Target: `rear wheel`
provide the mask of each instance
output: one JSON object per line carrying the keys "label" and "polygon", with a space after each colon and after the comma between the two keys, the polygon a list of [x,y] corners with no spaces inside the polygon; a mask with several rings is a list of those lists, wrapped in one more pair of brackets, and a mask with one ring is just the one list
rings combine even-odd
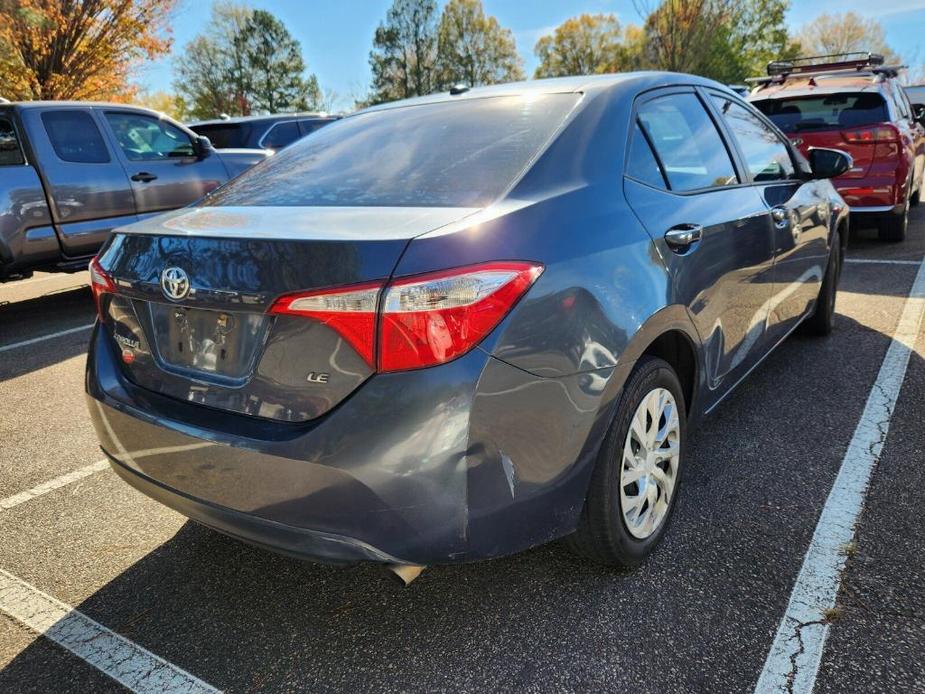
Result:
{"label": "rear wheel", "polygon": [[881,241],[894,242],[900,242],[905,240],[907,230],[911,196],[907,194],[904,206],[900,213],[891,213],[880,222],[878,230],[878,236]]}
{"label": "rear wheel", "polygon": [[834,327],[835,305],[837,290],[837,285],[841,267],[841,248],[839,231],[833,233],[832,246],[827,267],[813,313],[804,322],[805,331],[811,334],[821,336],[829,335]]}
{"label": "rear wheel", "polygon": [[603,564],[630,567],[640,564],[652,551],[666,531],[675,506],[681,477],[686,433],[686,411],[680,383],[672,367],[662,359],[646,356],[640,359],[628,380],[617,412],[598,458],[578,527],[567,541],[576,553]]}

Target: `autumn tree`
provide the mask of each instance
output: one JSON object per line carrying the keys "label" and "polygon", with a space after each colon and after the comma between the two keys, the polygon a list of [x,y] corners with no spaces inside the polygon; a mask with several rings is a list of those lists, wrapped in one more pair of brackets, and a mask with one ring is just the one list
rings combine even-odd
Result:
{"label": "autumn tree", "polygon": [[176,120],[182,121],[186,119],[186,105],[183,99],[179,95],[170,93],[163,91],[155,91],[153,92],[141,91],[133,99],[134,104],[165,114]]}
{"label": "autumn tree", "polygon": [[541,37],[535,45],[534,51],[540,62],[534,73],[536,78],[576,75],[599,74],[631,69],[634,65],[633,35],[626,32],[613,14],[584,14],[567,20],[557,27],[553,34]]}
{"label": "autumn tree", "polygon": [[652,10],[641,0],[636,1],[637,10],[646,17],[644,26],[645,38],[641,63],[649,68],[702,75],[724,82],[738,82],[762,69],[768,61],[778,58],[794,57],[799,49],[789,38],[785,21],[785,13],[789,6],[788,0],[664,0]]}
{"label": "autumn tree", "polygon": [[437,6],[435,0],[394,0],[383,22],[376,29],[369,58],[372,75],[372,88],[369,97],[370,104],[432,93],[436,88],[438,80],[437,67]]}
{"label": "autumn tree", "polygon": [[845,13],[831,14],[824,13],[802,27],[797,36],[802,55],[811,56],[850,52],[870,52],[882,54],[888,64],[898,64],[901,60],[900,56],[887,44],[883,27],[876,19],[866,19],[851,11]]}
{"label": "autumn tree", "polygon": [[230,115],[249,115],[256,111],[283,111],[316,109],[323,98],[314,74],[307,74],[299,43],[291,35],[282,22],[270,13],[231,2],[213,4],[211,20],[206,30],[188,43],[176,61],[174,87],[186,102],[189,115],[195,118],[214,117],[224,113]]}
{"label": "autumn tree", "polygon": [[460,82],[470,86],[486,85],[524,79],[522,60],[517,51],[512,31],[502,28],[495,17],[485,15],[481,0],[450,0],[443,10],[438,27],[437,56],[438,79],[441,89]]}
{"label": "autumn tree", "polygon": [[0,91],[6,98],[23,100],[40,99],[102,99],[130,100],[137,88],[129,82],[133,70],[141,61],[156,59],[170,49],[168,22],[176,0],[0,0]]}

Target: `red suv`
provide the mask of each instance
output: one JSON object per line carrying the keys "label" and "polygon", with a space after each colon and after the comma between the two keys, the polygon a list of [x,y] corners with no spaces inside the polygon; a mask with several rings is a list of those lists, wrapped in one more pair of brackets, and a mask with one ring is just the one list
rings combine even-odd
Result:
{"label": "red suv", "polygon": [[848,152],[853,158],[853,167],[833,182],[851,210],[853,224],[858,227],[877,226],[881,240],[900,241],[905,239],[909,206],[917,203],[921,195],[925,160],[925,110],[917,106],[914,110],[897,79],[899,67],[884,66],[882,55],[850,53],[773,62],[767,66],[768,76],[749,80],[757,85],[748,99],[781,129],[805,155],[813,147],[835,148]]}

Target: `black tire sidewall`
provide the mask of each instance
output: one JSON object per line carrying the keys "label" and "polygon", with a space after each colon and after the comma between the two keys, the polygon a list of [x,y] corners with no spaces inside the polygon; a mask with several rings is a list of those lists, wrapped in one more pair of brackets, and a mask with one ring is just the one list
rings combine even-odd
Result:
{"label": "black tire sidewall", "polygon": [[[609,517],[610,537],[615,552],[621,559],[619,563],[630,566],[640,563],[649,555],[668,529],[675,510],[684,472],[687,440],[686,407],[680,383],[674,371],[668,363],[658,358],[644,357],[637,365],[627,384],[604,449],[601,462],[606,468],[605,489],[611,492],[606,511]],[[632,536],[626,527],[620,505],[620,478],[623,446],[634,414],[645,395],[659,387],[667,389],[673,396],[678,408],[680,439],[679,463],[672,496],[668,511],[659,528],[649,537],[641,540]]]}

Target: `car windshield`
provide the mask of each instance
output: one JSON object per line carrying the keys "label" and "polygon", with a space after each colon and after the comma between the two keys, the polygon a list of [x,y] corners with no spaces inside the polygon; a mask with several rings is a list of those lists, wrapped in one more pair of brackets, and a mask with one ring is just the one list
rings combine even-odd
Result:
{"label": "car windshield", "polygon": [[299,141],[250,170],[206,199],[203,204],[227,206],[417,206],[476,207],[486,205],[505,191],[550,138],[580,98],[576,93],[466,99],[371,111],[340,120]]}
{"label": "car windshield", "polygon": [[250,126],[243,123],[223,123],[221,124],[214,124],[192,125],[191,129],[199,135],[207,137],[215,148],[222,149],[247,147],[247,140],[250,130]]}
{"label": "car windshield", "polygon": [[863,126],[890,120],[883,97],[876,93],[836,93],[831,94],[786,98],[758,100],[751,102],[767,116],[783,131],[789,133],[827,129]]}

